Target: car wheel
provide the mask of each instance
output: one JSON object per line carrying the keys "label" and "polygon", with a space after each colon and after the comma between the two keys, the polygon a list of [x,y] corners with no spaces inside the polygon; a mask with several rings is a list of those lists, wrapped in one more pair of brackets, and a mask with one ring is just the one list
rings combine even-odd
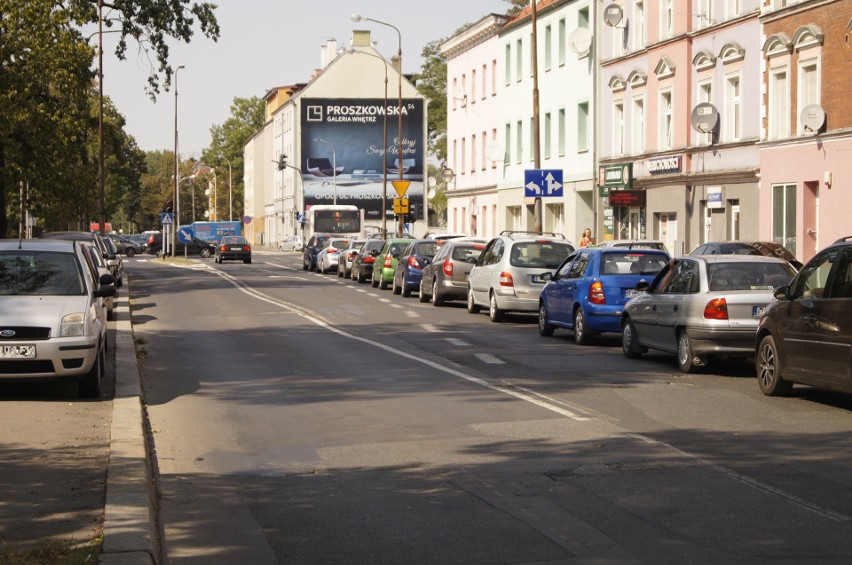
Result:
{"label": "car wheel", "polygon": [[362,282],[360,278],[359,271],[353,267],[351,276],[352,280],[358,283]]}
{"label": "car wheel", "polygon": [[424,286],[424,281],[422,278],[419,288],[418,301],[421,303],[425,303],[430,301],[430,295],[426,294]]}
{"label": "car wheel", "polygon": [[105,364],[105,350],[101,348],[91,369],[78,383],[78,396],[81,398],[88,398],[99,399],[101,394],[101,382]]}
{"label": "car wheel", "polygon": [[131,258],[135,256],[135,250],[132,248],[127,248],[125,252],[127,257]]}
{"label": "car wheel", "polygon": [[338,264],[337,273],[337,277],[339,278],[343,278],[345,274],[345,272]]}
{"label": "car wheel", "polygon": [[628,320],[623,324],[622,331],[622,348],[624,356],[632,359],[639,358],[644,351],[639,345],[638,336],[632,321]]}
{"label": "car wheel", "polygon": [[476,304],[473,294],[472,288],[468,287],[467,309],[469,313],[475,314],[480,312],[480,306]]}
{"label": "car wheel", "polygon": [[251,264],[252,261],[251,258],[247,258],[249,259],[244,259],[244,264]]}
{"label": "car wheel", "polygon": [[500,322],[504,321],[505,317],[504,311],[499,308],[497,304],[496,298],[496,294],[492,292],[490,296],[489,307],[489,315],[492,322]]}
{"label": "car wheel", "polygon": [[579,345],[587,345],[590,341],[590,337],[585,325],[585,317],[582,309],[578,308],[575,314],[574,321],[574,341]]}
{"label": "car wheel", "polygon": [[320,273],[324,275],[327,274],[328,270],[325,266],[324,260],[322,263],[318,264],[318,269]]}
{"label": "car wheel", "polygon": [[705,360],[694,354],[692,350],[691,343],[688,333],[685,329],[678,334],[677,351],[677,358],[679,367],[683,373],[689,373],[694,371],[705,364]]}
{"label": "car wheel", "polygon": [[199,252],[200,256],[204,258],[209,258],[212,254],[210,249],[206,248],[202,248]]}
{"label": "car wheel", "polygon": [[309,268],[308,263],[303,259],[303,270],[307,271]]}
{"label": "car wheel", "polygon": [[553,335],[555,328],[547,322],[547,314],[545,304],[542,302],[539,307],[538,325],[538,329],[541,336],[549,337]]}
{"label": "car wheel", "polygon": [[379,288],[382,290],[387,290],[389,285],[389,283],[384,280],[384,275],[380,274],[379,284]]}
{"label": "car wheel", "polygon": [[392,294],[397,295],[401,294],[401,288],[396,285],[396,279],[394,278],[392,282],[391,289],[392,287]]}
{"label": "car wheel", "polygon": [[377,278],[374,275],[371,279],[371,286],[372,288],[376,288],[379,286],[379,282]]}
{"label": "car wheel", "polygon": [[439,290],[438,280],[437,278],[433,281],[431,301],[434,306],[441,306],[445,303],[445,299],[440,295]]}
{"label": "car wheel", "polygon": [[756,368],[759,387],[763,393],[768,396],[782,396],[787,394],[791,391],[793,384],[783,379],[781,375],[781,366],[777,348],[774,339],[771,335],[767,335],[759,343],[756,359]]}
{"label": "car wheel", "polygon": [[406,298],[411,297],[412,291],[408,286],[407,287],[404,281],[403,282],[401,289],[401,293],[402,297]]}

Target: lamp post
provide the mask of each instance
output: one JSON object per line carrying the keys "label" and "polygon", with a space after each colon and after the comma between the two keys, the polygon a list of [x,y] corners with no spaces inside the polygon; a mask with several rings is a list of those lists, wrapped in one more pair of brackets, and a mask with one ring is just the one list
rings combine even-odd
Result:
{"label": "lamp post", "polygon": [[[364,16],[356,13],[351,16],[352,21],[356,22],[365,21],[372,22],[392,28],[397,32],[398,38],[398,62],[399,66],[398,71],[398,128],[397,151],[399,175],[399,180],[403,181],[403,125],[402,102],[402,59],[401,32],[397,27],[389,23]],[[401,237],[403,232],[404,218],[400,213],[399,222],[399,234]]]}
{"label": "lamp post", "polygon": [[232,198],[232,170],[230,161],[222,155],[218,156],[227,162],[228,166],[229,176],[229,221],[233,221]]}
{"label": "lamp post", "polygon": [[366,51],[358,51],[351,47],[347,49],[347,53],[359,53],[373,57],[383,62],[385,68],[384,91],[383,122],[383,151],[382,155],[383,165],[383,179],[382,216],[382,236],[387,239],[387,150],[388,146],[387,135],[387,119],[388,77],[388,71],[387,62],[385,58]]}
{"label": "lamp post", "polygon": [[333,204],[336,205],[337,203],[337,198],[336,179],[337,175],[336,164],[336,155],[334,147],[330,142],[321,138],[314,138],[314,142],[321,142],[327,144],[331,148],[332,154],[332,166],[333,188]]}
{"label": "lamp post", "polygon": [[214,217],[212,221],[219,221],[217,207],[217,176],[215,170],[215,168],[211,168],[210,171],[213,176],[213,217]]}
{"label": "lamp post", "polygon": [[102,14],[103,4],[103,0],[98,0],[98,98],[99,102],[98,109],[98,151],[99,155],[98,162],[99,211],[99,233],[102,238],[105,234],[105,224],[106,220],[105,203],[104,147],[103,120],[104,97],[103,99],[103,19]]}
{"label": "lamp post", "polygon": [[179,164],[178,141],[178,76],[179,70],[184,69],[185,65],[179,65],[175,70],[175,110],[174,133],[174,144],[175,166],[174,178],[175,180],[174,197],[175,201],[175,222],[172,226],[171,255],[175,257],[175,244],[177,229],[177,218],[179,218],[179,208],[180,206],[178,184],[179,186]]}

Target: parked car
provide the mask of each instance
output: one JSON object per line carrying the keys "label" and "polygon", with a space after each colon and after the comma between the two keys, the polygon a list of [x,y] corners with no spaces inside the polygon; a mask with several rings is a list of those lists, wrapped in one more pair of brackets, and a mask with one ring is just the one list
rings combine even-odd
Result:
{"label": "parked car", "polygon": [[300,251],[303,249],[304,243],[303,239],[301,235],[291,235],[284,239],[279,245],[279,251]]}
{"label": "parked car", "polygon": [[323,274],[325,274],[332,270],[337,271],[341,252],[344,248],[348,247],[352,238],[334,237],[327,240],[324,245],[317,254],[316,263],[316,270]]}
{"label": "parked car", "polygon": [[600,333],[621,331],[621,316],[626,302],[639,294],[635,287],[640,283],[652,281],[656,275],[668,262],[670,258],[667,252],[649,248],[601,247],[588,247],[577,250],[563,262],[542,289],[539,300],[539,333],[543,336],[552,336],[556,327],[573,330],[575,343],[582,345],[588,344],[592,336]]}
{"label": "parked car", "polygon": [[626,303],[621,321],[623,354],[629,358],[637,358],[649,348],[676,354],[680,369],[687,373],[706,365],[710,356],[719,354],[747,357],[754,355],[754,342],[760,316],[773,298],[773,288],[788,284],[796,271],[786,260],[762,256],[736,255],[690,256],[673,259],[652,282],[636,285],[641,294]]}
{"label": "parked car", "polygon": [[121,235],[113,233],[106,234],[106,238],[112,241],[116,248],[118,253],[130,257],[134,257],[136,253],[143,253],[143,244]]}
{"label": "parked car", "polygon": [[244,236],[223,236],[216,246],[214,257],[214,262],[221,264],[226,260],[241,260],[246,264],[252,263],[251,252],[251,246]]}
{"label": "parked car", "polygon": [[488,243],[471,270],[468,279],[467,299],[469,313],[478,313],[481,306],[488,307],[491,320],[495,322],[502,321],[508,311],[537,312],[540,292],[548,278],[545,274],[551,275],[576,248],[560,234],[505,231]]}
{"label": "parked car", "polygon": [[316,270],[317,265],[316,261],[317,255],[327,240],[333,236],[329,234],[313,234],[303,248],[303,270]]}
{"label": "parked car", "polygon": [[400,294],[404,297],[409,297],[414,290],[419,290],[422,272],[423,268],[431,262],[437,251],[438,246],[436,241],[431,239],[416,239],[408,245],[401,255],[395,266],[392,282],[392,294]]}
{"label": "parked car", "polygon": [[632,249],[636,248],[647,249],[654,249],[668,253],[668,250],[666,246],[662,241],[652,240],[642,240],[621,239],[617,240],[610,240],[599,242],[595,247],[610,248],[615,247]]}
{"label": "parked car", "polygon": [[852,267],[852,236],[839,240],[818,253],[804,266],[790,283],[777,289],[774,294],[777,300],[769,305],[760,320],[756,338],[756,367],[758,384],[763,393],[770,396],[784,395],[790,392],[795,382],[820,388],[852,393]]}
{"label": "parked car", "polygon": [[358,254],[366,242],[364,239],[352,239],[347,247],[341,250],[337,272],[339,277],[346,279],[350,278],[352,271],[352,267],[354,259]]}
{"label": "parked car", "polygon": [[114,296],[113,276],[107,272],[99,274],[91,259],[99,253],[91,243],[73,240],[69,241],[35,240],[0,240],[0,311],[3,321],[3,330],[0,334],[0,381],[73,380],[78,381],[78,392],[81,397],[99,398],[105,367],[105,354],[107,347],[106,311],[103,298]]}
{"label": "parked car", "polygon": [[802,263],[798,261],[794,254],[778,243],[768,241],[725,241],[721,242],[707,242],[696,247],[689,255],[706,255],[727,254],[750,255],[758,255],[782,258],[791,263],[797,270],[802,267]]}
{"label": "parked car", "polygon": [[[214,255],[216,248],[216,243],[210,242],[193,236],[191,243],[186,244],[178,240],[175,244],[175,256],[194,255],[198,255],[204,258],[208,258]],[[145,253],[159,256],[164,254],[168,256],[172,255],[170,249],[163,250],[162,235],[160,232],[149,234]]]}
{"label": "parked car", "polygon": [[108,253],[107,265],[115,278],[115,286],[119,287],[123,286],[123,260],[114,243],[111,239],[104,237],[103,241]]}
{"label": "parked car", "polygon": [[[94,232],[70,231],[58,231],[56,232],[45,232],[39,237],[42,239],[61,239],[83,241],[92,243],[98,251],[103,260],[103,264],[108,268],[115,279],[115,286],[121,286],[123,282],[122,278],[123,274],[119,269],[120,263],[115,261],[116,257],[115,252],[108,248],[104,240],[99,234]],[[107,263],[112,260],[112,265]]]}
{"label": "parked car", "polygon": [[371,286],[374,288],[378,287],[385,291],[392,282],[394,271],[399,258],[412,239],[409,238],[390,238],[385,241],[381,249],[376,253],[371,280]]}
{"label": "parked car", "polygon": [[385,241],[382,239],[368,239],[361,248],[358,254],[353,258],[351,270],[351,277],[355,282],[364,283],[371,281],[376,256],[383,246]]}
{"label": "parked car", "polygon": [[487,243],[484,239],[453,238],[439,244],[438,251],[432,261],[423,268],[420,284],[419,295],[420,302],[431,301],[433,305],[440,306],[451,300],[464,300],[467,296],[467,281],[469,273]]}

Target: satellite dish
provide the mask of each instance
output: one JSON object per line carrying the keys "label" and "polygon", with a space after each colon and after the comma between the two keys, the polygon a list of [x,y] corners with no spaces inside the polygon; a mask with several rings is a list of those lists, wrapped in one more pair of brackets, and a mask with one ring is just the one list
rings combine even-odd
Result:
{"label": "satellite dish", "polygon": [[437,179],[433,176],[429,176],[427,182],[429,187],[435,187],[437,184]]}
{"label": "satellite dish", "polygon": [[592,35],[589,29],[584,27],[579,27],[572,32],[569,37],[569,48],[575,53],[579,55],[583,55],[588,53],[592,42]]}
{"label": "satellite dish", "polygon": [[710,102],[704,102],[695,106],[691,113],[690,121],[692,128],[701,133],[710,133],[715,129],[719,119],[719,114],[716,108]]}
{"label": "satellite dish", "polygon": [[504,150],[501,144],[497,140],[492,140],[487,143],[486,148],[486,157],[491,161],[499,162],[503,161],[504,157]]}
{"label": "satellite dish", "polygon": [[817,104],[810,104],[803,108],[800,115],[800,122],[805,130],[816,133],[821,129],[825,122],[825,113],[821,106]]}
{"label": "satellite dish", "polygon": [[623,17],[623,11],[620,5],[616,4],[611,4],[605,8],[604,13],[604,20],[606,24],[611,27],[615,27],[622,21]]}

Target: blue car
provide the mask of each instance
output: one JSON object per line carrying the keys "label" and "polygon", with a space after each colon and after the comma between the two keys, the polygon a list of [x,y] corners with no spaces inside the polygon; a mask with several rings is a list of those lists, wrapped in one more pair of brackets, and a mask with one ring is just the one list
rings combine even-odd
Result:
{"label": "blue car", "polygon": [[414,289],[419,291],[423,268],[431,262],[438,250],[438,243],[432,239],[418,239],[412,241],[401,254],[394,269],[392,288],[393,294],[401,294],[405,297],[409,297]]}
{"label": "blue car", "polygon": [[557,328],[573,329],[575,343],[586,345],[594,334],[609,332],[621,332],[621,315],[626,302],[638,294],[636,287],[642,281],[650,283],[670,259],[667,252],[652,249],[606,248],[581,248],[570,255],[558,268],[552,276],[544,275],[549,279],[542,290],[539,299],[539,333],[543,336],[551,336]]}

